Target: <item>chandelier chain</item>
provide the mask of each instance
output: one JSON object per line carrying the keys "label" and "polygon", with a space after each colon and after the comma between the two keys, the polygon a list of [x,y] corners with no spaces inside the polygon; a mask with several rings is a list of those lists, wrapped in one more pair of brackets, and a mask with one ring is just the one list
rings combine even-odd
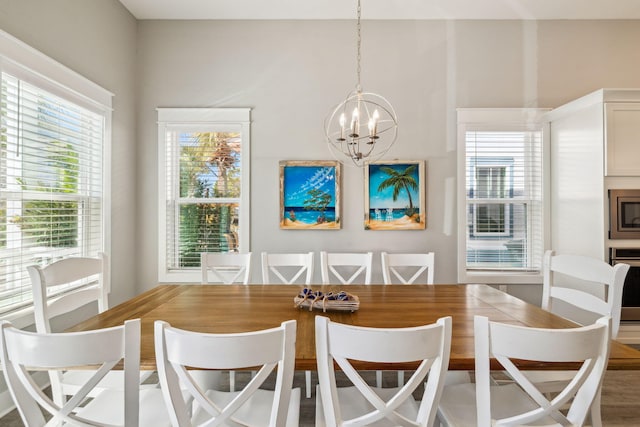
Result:
{"label": "chandelier chain", "polygon": [[361,90],[361,0],[358,0],[357,5],[357,84],[356,89],[359,93]]}
{"label": "chandelier chain", "polygon": [[356,31],[357,41],[356,74],[357,82],[355,91],[350,92],[344,100],[336,106],[325,120],[325,133],[330,151],[338,161],[345,157],[350,160],[349,164],[358,167],[363,167],[369,162],[378,160],[384,156],[397,139],[397,117],[393,106],[383,97],[375,93],[362,91],[361,82],[361,47],[362,43],[361,30],[361,0],[357,0],[357,14]]}

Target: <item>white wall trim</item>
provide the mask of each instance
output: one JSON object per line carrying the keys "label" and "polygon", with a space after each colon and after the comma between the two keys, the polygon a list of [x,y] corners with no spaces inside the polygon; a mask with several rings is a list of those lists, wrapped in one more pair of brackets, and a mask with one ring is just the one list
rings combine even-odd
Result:
{"label": "white wall trim", "polygon": [[249,122],[251,108],[157,108],[158,116],[158,122],[176,122],[181,124],[200,123],[228,123]]}
{"label": "white wall trim", "polygon": [[[466,160],[465,135],[468,130],[516,130],[523,131],[540,129],[544,116],[551,110],[544,108],[457,108],[457,137],[458,141],[457,168],[457,197],[458,209],[457,216],[458,224],[457,269],[459,283],[514,284],[537,284],[542,283],[541,272],[525,271],[504,272],[488,270],[467,270],[466,265],[466,237],[465,226],[467,222],[466,213]],[[543,162],[542,192],[548,190],[548,171]],[[543,221],[547,220],[549,209],[546,192],[543,196]],[[548,243],[547,222],[545,222],[543,229],[543,245],[546,249]],[[549,134],[547,126],[542,125],[543,138],[547,138]],[[543,140],[543,156],[545,151],[546,140]]]}
{"label": "white wall trim", "polygon": [[25,68],[36,74],[43,79],[63,86],[85,100],[85,102],[97,103],[110,109],[112,106],[112,100],[113,94],[95,83],[14,37],[4,31],[0,30],[0,55],[17,65]]}
{"label": "white wall trim", "polygon": [[[113,94],[90,80],[16,38],[4,31],[0,30],[0,72],[8,72],[16,77],[64,99],[77,104],[104,117],[103,158],[102,232],[103,242],[102,250],[109,254],[111,249],[111,167],[112,145],[112,102]],[[33,306],[22,309],[1,313],[0,318],[11,320],[14,326],[21,328],[32,323],[33,315]]]}
{"label": "white wall trim", "polygon": [[4,417],[10,412],[15,409],[15,405],[13,401],[9,390],[6,390],[0,393],[0,418]]}
{"label": "white wall trim", "polygon": [[241,176],[242,183],[239,222],[247,225],[241,228],[239,246],[240,252],[250,252],[250,161],[251,157],[250,148],[251,143],[250,126],[251,108],[157,108],[158,126],[158,227],[158,281],[165,283],[190,282],[200,283],[202,279],[201,269],[187,269],[175,271],[169,271],[167,265],[167,220],[166,207],[167,181],[165,166],[167,161],[166,157],[165,134],[167,129],[186,127],[203,127],[203,131],[211,131],[218,127],[238,127],[242,136]]}

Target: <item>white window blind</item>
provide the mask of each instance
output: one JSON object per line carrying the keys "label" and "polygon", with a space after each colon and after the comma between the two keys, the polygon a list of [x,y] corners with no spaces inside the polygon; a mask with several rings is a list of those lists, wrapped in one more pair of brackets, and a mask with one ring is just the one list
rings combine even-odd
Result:
{"label": "white window blind", "polygon": [[200,253],[205,252],[235,252],[246,251],[248,238],[248,154],[248,109],[159,109],[160,123],[159,135],[162,139],[160,173],[162,196],[160,208],[160,280],[172,280],[180,275],[180,280],[200,280]]}
{"label": "white window blind", "polygon": [[532,270],[539,269],[542,250],[542,131],[466,131],[466,182],[467,216],[466,263],[467,269]]}
{"label": "white window blind", "polygon": [[[526,114],[524,110],[509,111],[505,110],[489,111],[481,109],[459,112],[460,163],[461,193],[459,208],[460,230],[459,269],[462,281],[470,281],[474,274],[490,276],[530,273],[539,275],[544,247],[544,173],[543,156],[544,130],[538,114]],[[531,120],[532,116],[539,120]]]}
{"label": "white window blind", "polygon": [[0,181],[0,312],[32,303],[31,286],[25,267],[34,264],[46,264],[66,256],[94,256],[104,249],[103,220],[103,159],[105,135],[105,116],[68,100],[22,78],[2,71],[0,116],[1,120]]}

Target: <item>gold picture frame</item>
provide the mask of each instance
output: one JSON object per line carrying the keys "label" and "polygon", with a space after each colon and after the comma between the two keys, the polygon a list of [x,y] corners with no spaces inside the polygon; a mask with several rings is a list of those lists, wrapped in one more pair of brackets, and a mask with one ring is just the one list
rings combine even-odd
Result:
{"label": "gold picture frame", "polygon": [[337,161],[279,161],[280,175],[280,228],[295,230],[333,230],[341,228],[341,163]]}
{"label": "gold picture frame", "polygon": [[369,162],[364,166],[365,202],[364,229],[369,230],[426,230],[426,162],[422,160],[394,160]]}

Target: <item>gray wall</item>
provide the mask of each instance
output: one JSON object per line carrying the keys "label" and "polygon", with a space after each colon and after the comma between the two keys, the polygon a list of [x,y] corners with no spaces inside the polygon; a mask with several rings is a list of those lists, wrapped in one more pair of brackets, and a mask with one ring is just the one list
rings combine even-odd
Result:
{"label": "gray wall", "polygon": [[[355,36],[354,21],[136,21],[117,0],[0,0],[0,27],[114,93],[112,189],[112,302],[116,303],[157,284],[157,164],[156,107],[252,107],[252,251],[367,250],[436,251],[436,282],[455,282],[456,233],[453,194],[445,194],[445,183],[455,177],[455,107],[555,107],[601,87],[640,87],[640,53],[636,45],[640,37],[639,21],[363,21],[362,87],[388,97],[399,112],[400,136],[388,158],[427,160],[427,231],[363,231],[363,175],[360,169],[345,168],[343,176],[343,229],[338,231],[295,231],[278,229],[278,160],[331,159],[323,140],[322,121],[332,105],[341,100],[355,85]],[[529,299],[537,299],[537,291],[513,286],[510,290]],[[257,258],[253,278],[259,280]],[[382,279],[376,267],[374,282]]]}
{"label": "gray wall", "polygon": [[[362,84],[365,91],[379,92],[391,101],[399,116],[399,137],[388,158],[427,160],[427,231],[364,231],[363,226],[363,171],[346,167],[343,174],[343,228],[339,231],[279,230],[278,160],[332,159],[323,142],[323,118],[355,85],[355,36],[354,21],[140,21],[138,27],[139,59],[138,126],[138,251],[144,262],[138,270],[140,292],[155,286],[157,278],[157,224],[155,216],[157,204],[157,154],[156,107],[252,107],[251,250],[256,254],[262,251],[317,251],[321,250],[362,251],[382,251],[436,251],[436,283],[456,283],[456,240],[454,195],[445,193],[445,183],[456,176],[456,107],[556,107],[601,87],[640,87],[640,53],[635,45],[640,38],[639,21],[364,21],[362,32]],[[510,286],[510,292],[534,302],[540,298],[537,286]],[[255,257],[253,278],[259,282],[259,260]],[[376,268],[373,282],[381,282],[380,271]]]}

